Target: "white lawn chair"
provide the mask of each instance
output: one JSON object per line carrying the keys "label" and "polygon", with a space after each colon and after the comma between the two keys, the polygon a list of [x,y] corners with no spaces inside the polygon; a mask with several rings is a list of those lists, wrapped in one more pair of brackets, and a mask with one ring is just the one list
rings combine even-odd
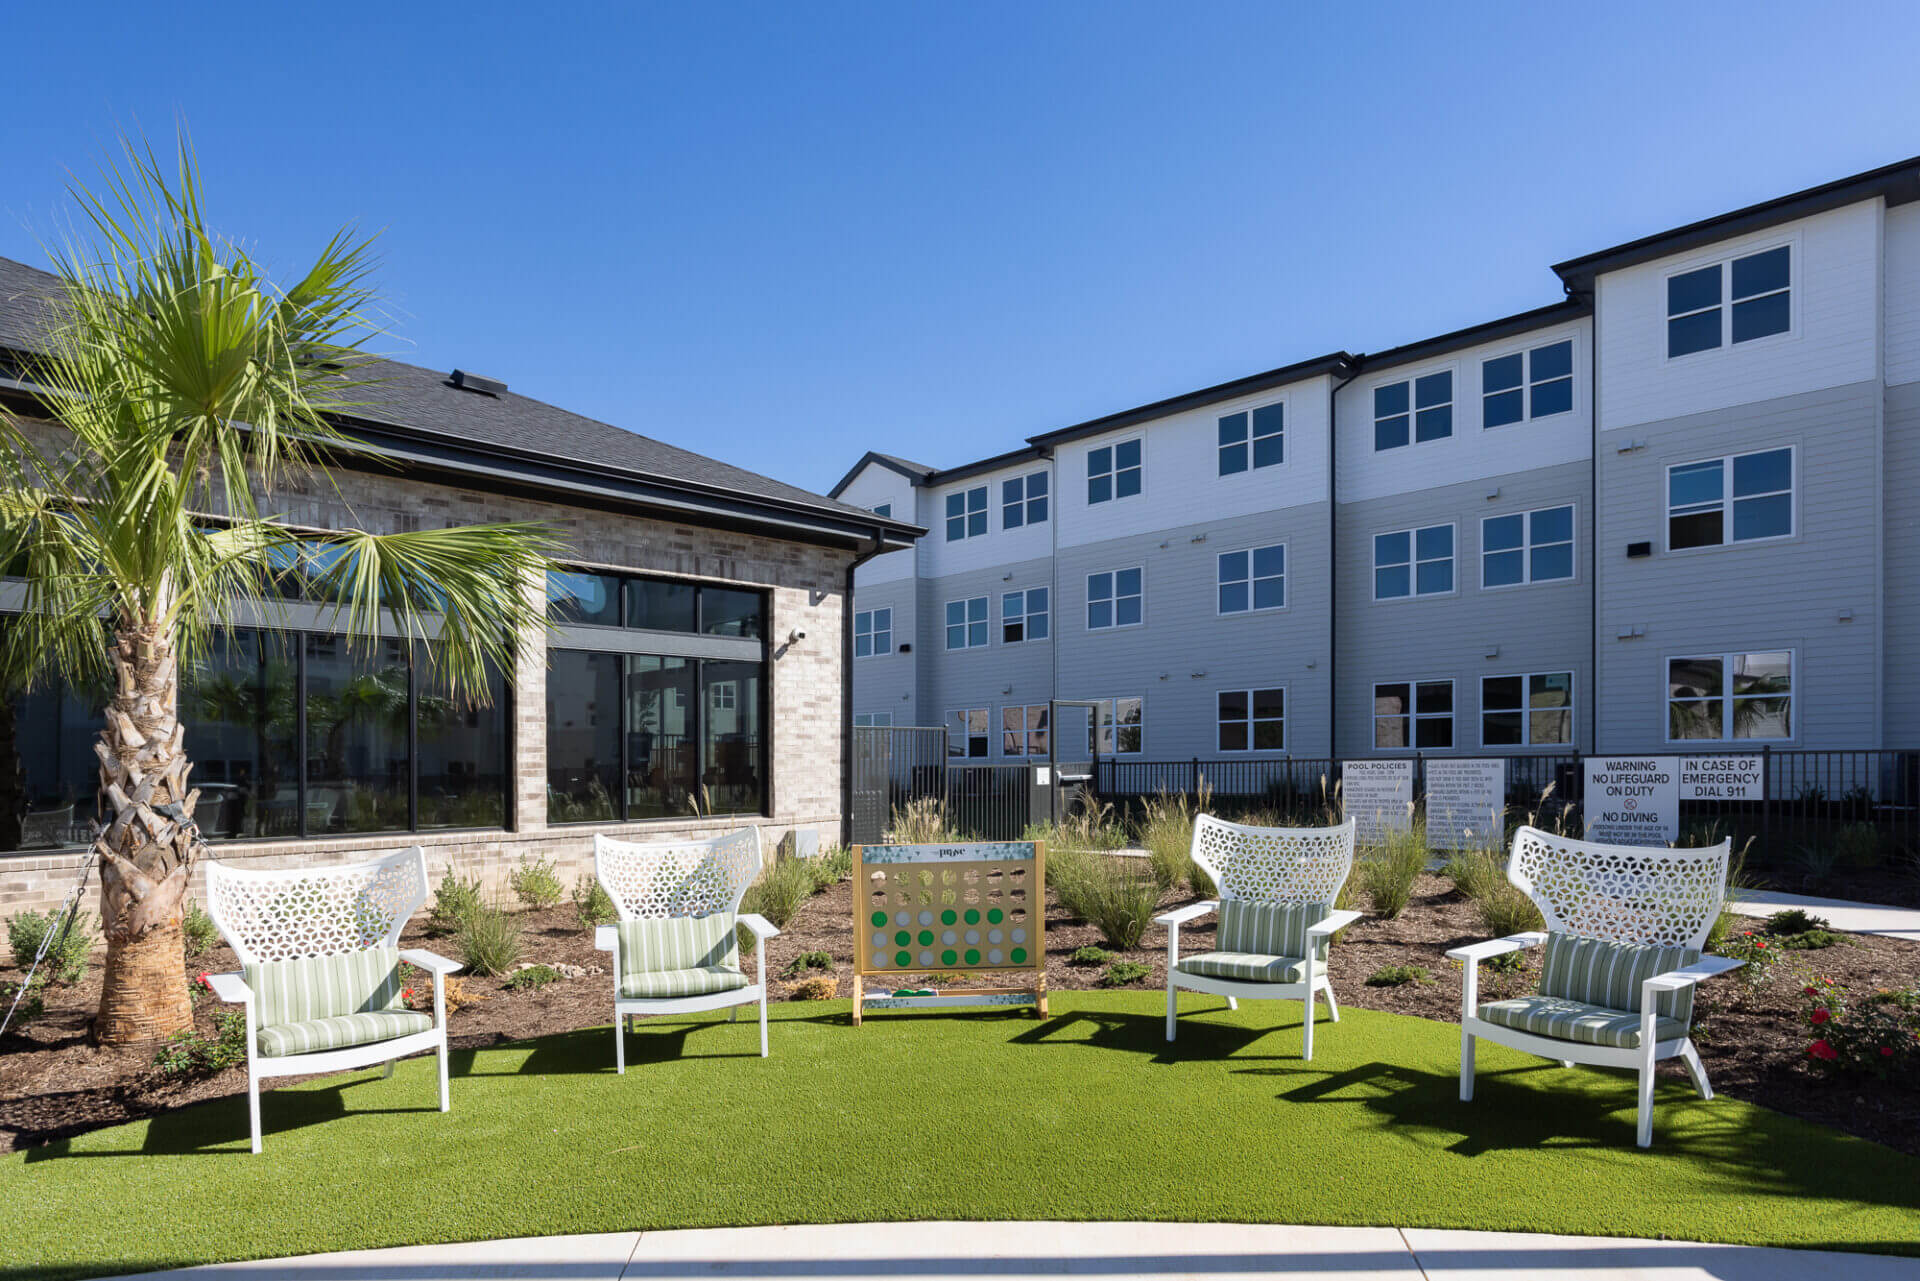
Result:
{"label": "white lawn chair", "polygon": [[[424,853],[416,846],[362,864],[276,870],[244,869],[209,860],[206,868],[209,915],[242,964],[241,972],[209,975],[209,985],[222,1000],[245,1005],[252,1152],[261,1152],[260,1080],[268,1077],[336,1072],[385,1062],[391,1076],[393,1059],[428,1050],[438,1051],[439,1110],[450,1110],[443,978],[462,967],[428,950],[396,948],[403,927],[429,895]],[[399,968],[403,961],[432,974],[435,1011],[431,1017],[404,1006]]]}
{"label": "white lawn chair", "polygon": [[[760,1002],[760,1056],[768,1056],[765,940],[779,933],[762,915],[738,913],[740,901],[763,867],[760,829],[747,827],[720,837],[685,843],[626,843],[595,835],[595,873],[617,909],[619,923],[597,927],[595,947],[613,954],[616,1068],[625,1073],[623,1025],[640,1015],[700,1012]],[[740,968],[736,924],[747,927],[756,938],[756,977],[751,982]]]}
{"label": "white lawn chair", "polygon": [[[1654,1064],[1678,1056],[1703,1100],[1714,1096],[1690,1034],[1694,983],[1740,967],[1741,961],[1701,953],[1724,901],[1731,841],[1699,850],[1606,845],[1557,836],[1523,825],[1513,839],[1506,876],[1538,906],[1547,928],[1450,950],[1464,968],[1460,1086],[1461,1100],[1472,1100],[1477,1037],[1560,1062],[1638,1070],[1638,1146],[1651,1146]],[[1479,1004],[1477,965],[1486,958],[1546,943],[1538,995]]]}
{"label": "white lawn chair", "polygon": [[[1333,828],[1266,828],[1235,825],[1201,814],[1194,823],[1190,857],[1216,884],[1220,898],[1192,904],[1154,918],[1168,930],[1166,1039],[1172,1043],[1176,1034],[1176,988],[1223,996],[1234,1009],[1238,998],[1302,1001],[1303,1007],[1303,1061],[1312,1059],[1316,993],[1324,995],[1334,1022],[1340,1017],[1326,969],[1330,936],[1359,918],[1360,912],[1334,910],[1334,903],[1351,870],[1356,832],[1353,819]],[[1221,913],[1213,951],[1180,957],[1179,928],[1183,923],[1217,910]]]}

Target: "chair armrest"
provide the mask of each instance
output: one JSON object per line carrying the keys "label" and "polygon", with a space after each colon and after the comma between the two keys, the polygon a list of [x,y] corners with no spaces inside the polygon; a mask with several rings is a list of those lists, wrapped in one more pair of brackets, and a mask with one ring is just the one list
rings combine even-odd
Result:
{"label": "chair armrest", "polygon": [[1650,993],[1677,991],[1700,981],[1741,967],[1746,962],[1733,958],[1705,954],[1700,960],[1688,966],[1646,979],[1643,984],[1643,991]]}
{"label": "chair armrest", "polygon": [[1449,950],[1445,955],[1450,959],[1463,962],[1473,963],[1509,952],[1540,945],[1548,936],[1543,932],[1525,932],[1498,939],[1472,944]]}
{"label": "chair armrest", "polygon": [[612,952],[617,948],[618,932],[616,925],[602,924],[595,927],[594,945],[597,950]]}
{"label": "chair armrest", "polygon": [[1166,926],[1176,926],[1214,911],[1219,907],[1218,900],[1203,900],[1154,917],[1154,923]]}
{"label": "chair armrest", "polygon": [[228,1003],[250,1003],[253,994],[249,986],[238,972],[207,974],[207,984],[219,999]]}
{"label": "chair armrest", "polygon": [[1350,925],[1361,918],[1362,913],[1354,910],[1340,910],[1332,913],[1324,919],[1309,926],[1306,932],[1308,936],[1330,935]]}
{"label": "chair armrest", "polygon": [[463,968],[462,964],[454,962],[431,951],[423,949],[407,949],[400,953],[400,959],[437,976],[457,973]]}
{"label": "chair armrest", "polygon": [[757,913],[740,914],[736,919],[738,924],[745,927],[755,934],[757,939],[763,940],[777,935],[781,932],[765,917]]}

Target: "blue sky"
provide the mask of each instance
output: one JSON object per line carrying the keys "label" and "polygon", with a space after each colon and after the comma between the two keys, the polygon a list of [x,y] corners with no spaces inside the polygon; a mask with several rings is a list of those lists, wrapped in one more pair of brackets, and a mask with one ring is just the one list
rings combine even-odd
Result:
{"label": "blue sky", "polygon": [[123,127],[166,141],[177,118],[192,128],[218,225],[290,268],[345,221],[383,230],[381,281],[395,316],[388,352],[431,368],[469,367],[542,399],[823,491],[870,446],[946,466],[1014,447],[1026,435],[1338,348],[1373,351],[1556,300],[1551,262],[1920,152],[1919,16],[1911,5],[1547,6],[973,3],[319,7],[198,2],[187,24],[154,7],[31,6],[9,19],[8,118],[0,130],[0,254],[40,264],[70,170],[86,174]]}

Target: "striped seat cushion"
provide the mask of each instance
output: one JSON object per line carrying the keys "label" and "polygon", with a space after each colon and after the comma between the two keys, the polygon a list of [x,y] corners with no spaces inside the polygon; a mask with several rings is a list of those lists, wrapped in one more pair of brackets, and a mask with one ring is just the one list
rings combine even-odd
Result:
{"label": "striped seat cushion", "polygon": [[[1599,1046],[1628,1049],[1641,1047],[1641,1016],[1637,1013],[1616,1010],[1556,996],[1537,995],[1481,1004],[1478,1017],[1488,1022],[1549,1038]],[[1656,1019],[1656,1041],[1670,1041],[1687,1035],[1687,1024],[1661,1016]]]}
{"label": "striped seat cushion", "polygon": [[[1649,978],[1695,963],[1702,953],[1696,948],[1618,943],[1555,931],[1546,941],[1539,995],[1637,1015],[1641,1009],[1641,984]],[[1690,984],[1676,991],[1656,995],[1656,1013],[1685,1027],[1690,1024],[1694,991]]]}
{"label": "striped seat cushion", "polygon": [[1257,983],[1288,984],[1304,982],[1305,960],[1301,958],[1239,952],[1215,951],[1196,954],[1182,959],[1174,967],[1181,973]]}
{"label": "striped seat cushion", "polygon": [[[360,1034],[367,1029],[386,1025],[380,1020],[327,1033],[303,1031],[289,1038],[269,1037],[279,1029],[301,1028],[368,1015],[404,1014],[407,1032],[431,1027],[431,1019],[402,1008],[398,950],[391,947],[373,947],[340,954],[244,965],[242,975],[251,990],[260,1052],[270,1056],[306,1052],[300,1049],[269,1049],[269,1043],[301,1045],[310,1039],[317,1039],[311,1050],[370,1042],[406,1032]],[[352,1038],[324,1044],[327,1036],[347,1036]],[[412,1027],[409,1020],[422,1019],[422,1027]]]}
{"label": "striped seat cushion", "polygon": [[748,987],[748,978],[739,970],[715,966],[671,970],[640,972],[622,976],[618,994],[625,999],[665,999],[705,995]]}
{"label": "striped seat cushion", "polygon": [[[1308,927],[1327,917],[1333,911],[1330,903],[1270,904],[1225,898],[1220,904],[1216,944],[1219,952],[1252,954],[1270,958],[1305,957]],[[1316,939],[1316,960],[1327,960],[1327,935]]]}
{"label": "striped seat cushion", "polygon": [[428,1014],[405,1009],[392,1009],[316,1019],[263,1027],[258,1030],[259,1053],[266,1058],[311,1053],[382,1041],[433,1030],[433,1020]]}

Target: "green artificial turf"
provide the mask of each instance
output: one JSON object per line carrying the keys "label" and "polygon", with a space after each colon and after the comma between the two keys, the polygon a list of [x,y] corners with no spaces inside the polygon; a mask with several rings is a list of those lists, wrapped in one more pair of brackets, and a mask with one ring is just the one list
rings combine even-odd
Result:
{"label": "green artificial turf", "polygon": [[1165,1045],[1158,993],[1056,994],[1051,1018],[1004,1012],[880,1013],[853,1030],[846,1001],[775,1006],[771,1059],[760,1060],[753,1021],[653,1021],[629,1039],[627,1075],[613,1075],[611,1031],[599,1029],[454,1055],[453,1112],[436,1112],[432,1058],[404,1062],[391,1081],[366,1071],[266,1093],[264,1155],[248,1156],[244,1098],[218,1101],[0,1158],[7,1213],[0,1278],[86,1274],[356,1248],[517,1236],[702,1226],[911,1219],[1141,1219],[1450,1227],[1920,1252],[1920,1159],[1728,1098],[1702,1103],[1681,1080],[1660,1082],[1654,1149],[1636,1150],[1631,1077],[1553,1065],[1483,1044],[1477,1101],[1458,1102],[1456,1027],[1361,1009],[1320,1027],[1315,1062],[1299,1061],[1299,1006],[1248,1002],[1235,1014],[1193,997],[1176,1046]]}

